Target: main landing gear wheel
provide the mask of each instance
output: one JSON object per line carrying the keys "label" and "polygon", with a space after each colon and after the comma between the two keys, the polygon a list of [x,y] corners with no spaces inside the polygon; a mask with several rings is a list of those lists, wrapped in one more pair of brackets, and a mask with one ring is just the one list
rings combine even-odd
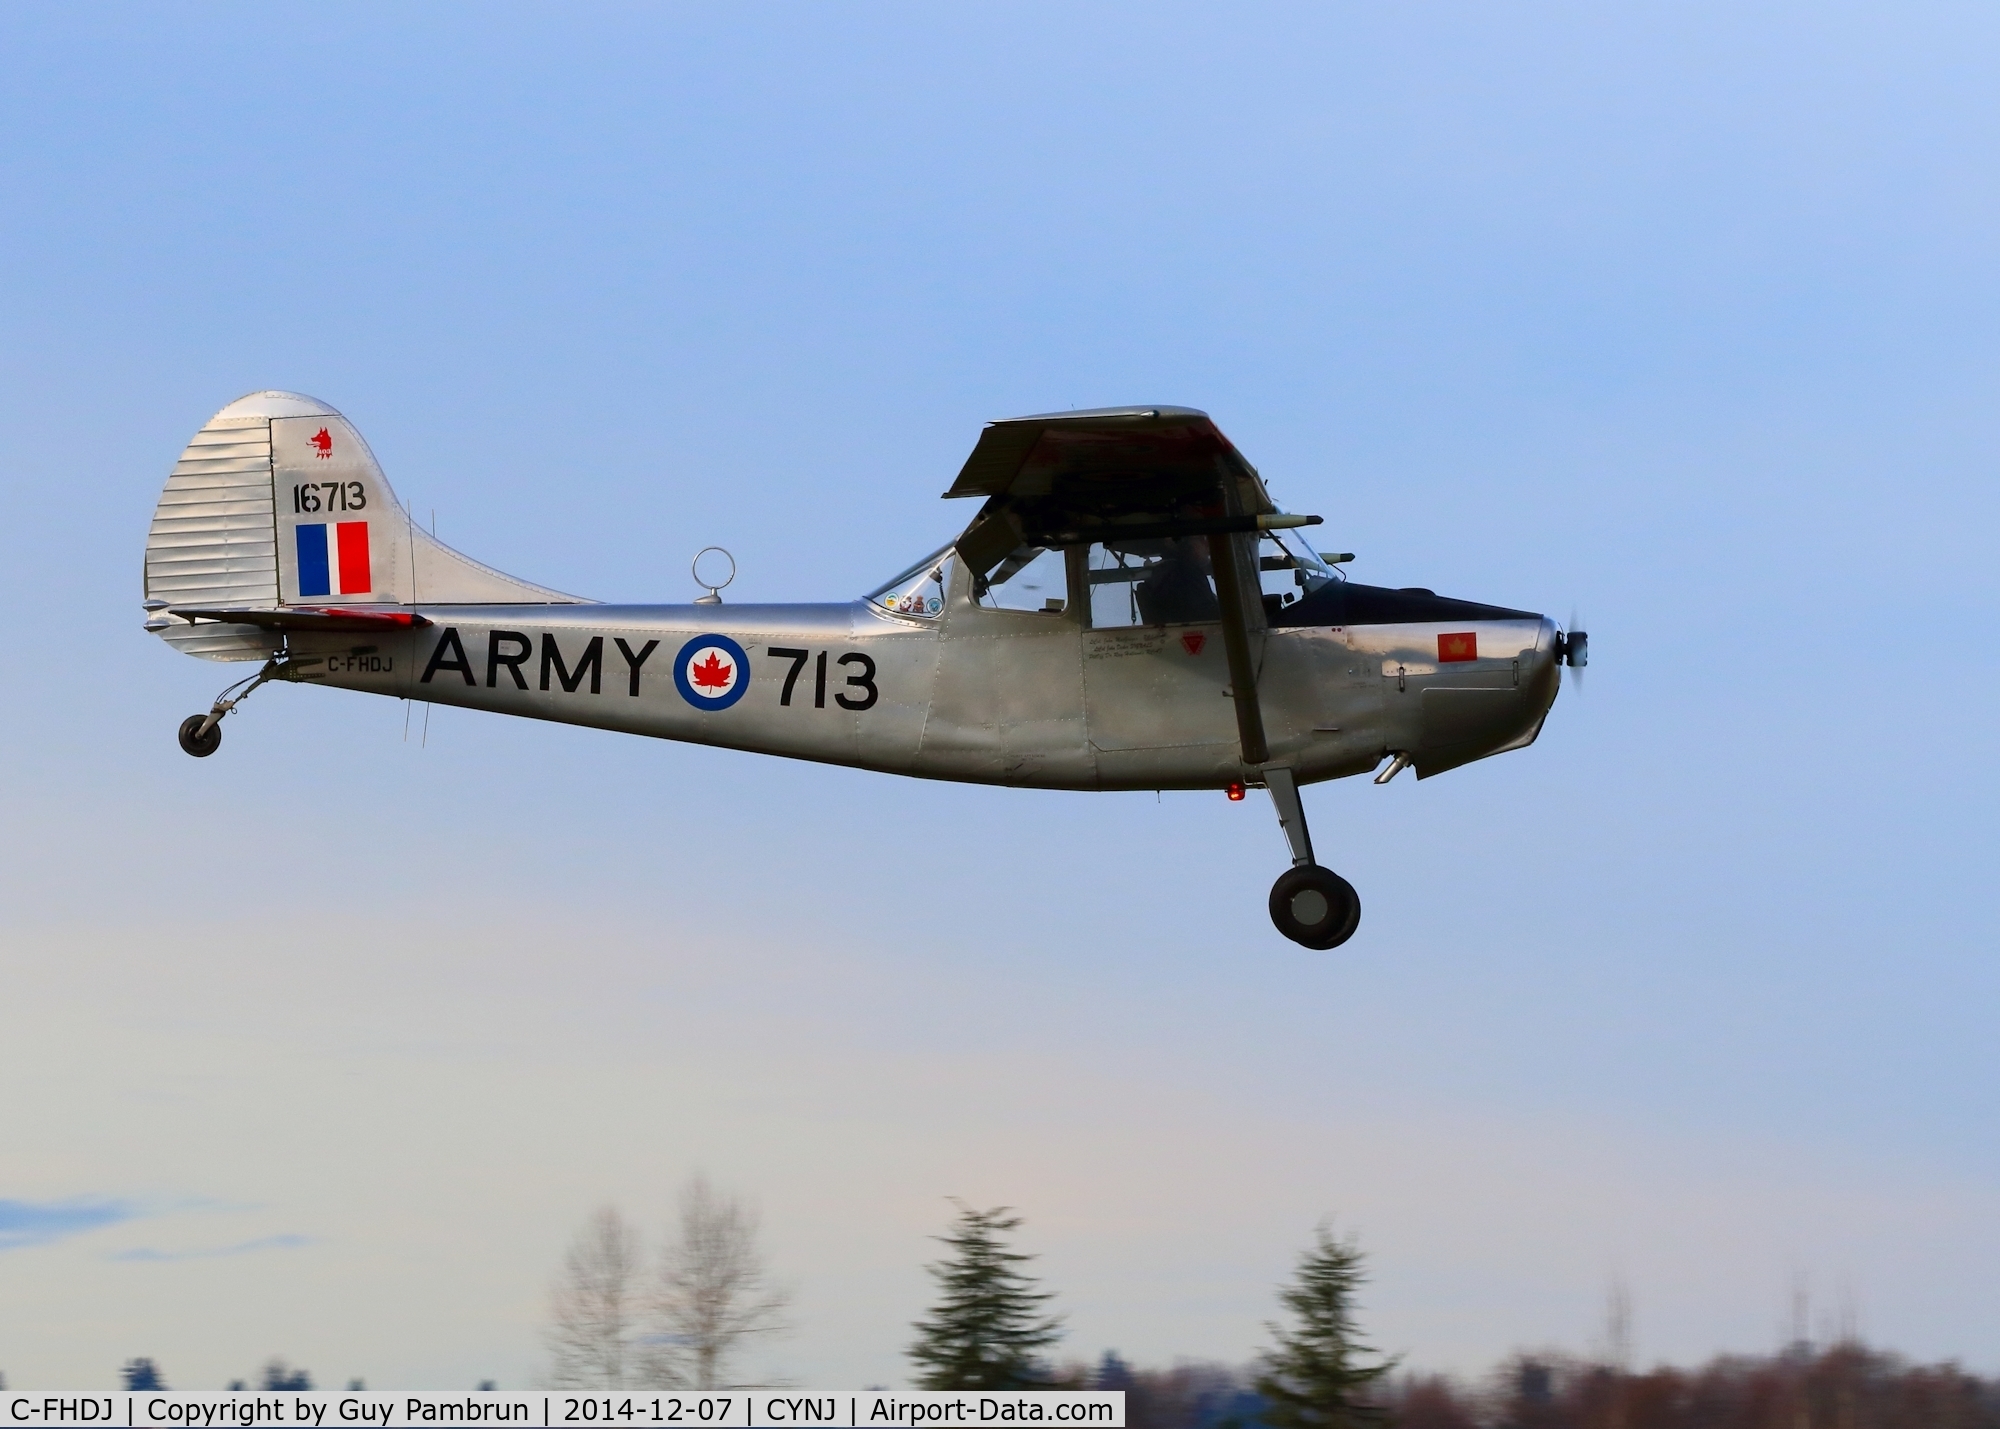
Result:
{"label": "main landing gear wheel", "polygon": [[1269,896],[1269,911],[1275,927],[1286,937],[1306,947],[1318,950],[1333,949],[1348,940],[1358,927],[1361,911],[1359,897],[1352,885],[1337,873],[1315,864],[1303,864],[1287,870],[1275,883]]}
{"label": "main landing gear wheel", "polygon": [[[204,758],[215,753],[221,743],[221,728],[219,720],[211,723],[211,716],[198,714],[187,718],[179,725],[178,737],[181,748],[189,755],[200,758]],[[201,732],[204,724],[208,725],[206,732]]]}

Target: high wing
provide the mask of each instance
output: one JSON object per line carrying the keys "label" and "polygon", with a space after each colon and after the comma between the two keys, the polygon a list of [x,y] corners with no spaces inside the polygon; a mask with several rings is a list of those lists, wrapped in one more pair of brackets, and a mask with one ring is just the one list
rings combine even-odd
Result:
{"label": "high wing", "polygon": [[1165,509],[1185,501],[1212,498],[1221,479],[1234,482],[1245,514],[1264,514],[1274,509],[1257,473],[1203,411],[1183,407],[1155,406],[1098,409],[1028,416],[989,423],[946,497],[1050,498],[1108,514],[1132,510]]}
{"label": "high wing", "polygon": [[1020,545],[1061,546],[1084,544],[1117,526],[1121,535],[1194,534],[1254,528],[1276,510],[1258,474],[1204,412],[1184,407],[1149,406],[1052,413],[990,422],[945,497],[987,497],[979,517],[960,542],[960,550],[978,565],[989,550],[999,554]]}
{"label": "high wing", "polygon": [[1254,543],[1238,548],[1237,533],[1318,523],[1320,518],[1278,514],[1257,472],[1202,411],[1183,407],[1149,406],[1045,414],[989,423],[946,497],[985,496],[985,505],[955,545],[975,573],[987,572],[1011,553],[1111,541],[1208,536],[1216,590],[1244,761],[1260,767],[1268,757],[1250,641],[1250,617],[1257,601]]}

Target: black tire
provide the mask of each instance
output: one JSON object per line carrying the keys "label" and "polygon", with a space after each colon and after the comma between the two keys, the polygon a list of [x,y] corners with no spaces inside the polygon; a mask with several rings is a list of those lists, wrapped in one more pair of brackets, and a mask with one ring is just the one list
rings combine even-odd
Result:
{"label": "black tire", "polygon": [[208,715],[194,715],[181,722],[178,733],[180,746],[189,755],[199,758],[205,758],[217,751],[221,741],[221,726],[219,721],[210,727],[205,735],[197,734]]}
{"label": "black tire", "polygon": [[1361,910],[1358,894],[1349,882],[1333,871],[1317,865],[1303,865],[1287,870],[1275,883],[1269,896],[1269,912],[1275,926],[1284,936],[1310,949],[1325,950],[1340,946],[1351,937],[1359,925]]}

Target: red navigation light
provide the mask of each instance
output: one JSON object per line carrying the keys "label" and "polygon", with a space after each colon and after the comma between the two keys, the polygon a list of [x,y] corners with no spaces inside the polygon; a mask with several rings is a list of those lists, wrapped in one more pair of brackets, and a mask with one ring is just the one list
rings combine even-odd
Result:
{"label": "red navigation light", "polygon": [[1241,802],[1245,797],[1245,786],[1240,782],[1231,782],[1226,789],[1227,798],[1233,802]]}

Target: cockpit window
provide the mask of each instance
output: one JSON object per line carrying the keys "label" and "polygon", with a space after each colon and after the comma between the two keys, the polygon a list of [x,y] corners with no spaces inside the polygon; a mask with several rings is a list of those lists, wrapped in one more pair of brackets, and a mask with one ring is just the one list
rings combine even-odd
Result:
{"label": "cockpit window", "polygon": [[[1207,536],[1138,538],[1094,543],[1079,558],[1078,579],[1088,581],[1073,597],[1088,604],[1087,621],[1092,628],[1213,622],[1220,617]],[[972,573],[973,602],[985,608],[1050,614],[1064,612],[1070,602],[1068,562],[1062,549],[1023,545],[1000,558],[989,571]],[[1259,583],[1271,615],[1341,576],[1311,549],[1298,531],[1265,532],[1257,542]],[[946,545],[864,597],[881,610],[901,617],[930,620],[942,615],[958,553]]]}
{"label": "cockpit window", "polygon": [[1063,613],[1067,600],[1067,570],[1063,550],[1024,545],[1007,554],[988,572],[973,575],[973,595],[976,603],[987,608],[1053,614]]}
{"label": "cockpit window", "polygon": [[[1128,626],[1206,623],[1221,618],[1208,536],[1170,538],[1139,538],[1091,544],[1087,557],[1091,628],[1100,629]],[[1264,533],[1256,543],[1259,584],[1268,618],[1339,577],[1293,530]]]}
{"label": "cockpit window", "polygon": [[942,613],[949,585],[952,563],[956,558],[952,547],[946,546],[866,596],[867,601],[886,611],[901,616],[924,619],[935,619]]}
{"label": "cockpit window", "polygon": [[1091,544],[1087,553],[1091,627],[1097,629],[1131,626],[1200,623],[1219,619],[1220,613],[1206,536],[1125,539]]}

